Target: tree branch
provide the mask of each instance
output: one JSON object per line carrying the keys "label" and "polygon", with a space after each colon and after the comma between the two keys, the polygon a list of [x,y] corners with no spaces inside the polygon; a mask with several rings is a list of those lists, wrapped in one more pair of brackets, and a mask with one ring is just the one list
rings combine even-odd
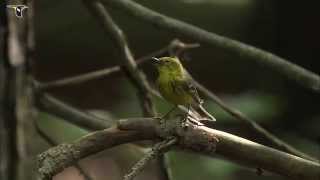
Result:
{"label": "tree branch", "polygon": [[279,149],[297,156],[317,162],[319,162],[319,160],[298,150],[280,139],[262,127],[257,123],[253,120],[248,117],[240,111],[233,108],[229,106],[221,99],[216,95],[201,84],[192,78],[193,83],[199,90],[200,91],[212,100],[219,106],[228,113],[249,127],[256,132],[256,133],[265,138],[275,146],[275,148]]}
{"label": "tree branch", "polygon": [[40,84],[39,89],[41,90],[45,90],[63,86],[70,85],[78,84],[84,82],[94,79],[96,79],[101,78],[116,72],[120,72],[121,69],[120,66],[113,66],[115,67],[107,68],[83,74],[65,78],[57,80],[51,82],[45,83]]}
{"label": "tree branch", "polygon": [[122,62],[123,66],[128,72],[132,80],[134,86],[138,89],[139,95],[143,109],[144,113],[152,116],[156,116],[156,111],[151,99],[150,90],[151,89],[149,85],[143,72],[137,69],[137,65],[131,52],[123,32],[117,24],[113,20],[101,2],[94,0],[95,1],[87,0],[83,0],[84,3],[89,10],[102,26],[105,32],[114,43],[116,45],[120,59]]}
{"label": "tree branch", "polygon": [[15,176],[16,158],[16,142],[15,122],[13,118],[14,114],[13,109],[13,103],[9,103],[12,99],[10,95],[12,92],[9,87],[13,80],[9,77],[12,73],[10,70],[8,58],[8,22],[6,6],[6,1],[2,1],[0,4],[0,60],[1,58],[0,67],[0,160],[0,179],[7,179],[11,178]]}
{"label": "tree branch", "polygon": [[[46,132],[42,130],[39,126],[37,122],[34,122],[36,131],[37,131],[40,136],[51,146],[56,146],[58,143],[52,138],[48,135],[47,136]],[[93,180],[85,171],[81,166],[79,162],[76,162],[74,165],[75,167],[83,177],[84,179],[85,180]]]}
{"label": "tree branch", "polygon": [[[293,79],[306,86],[320,92],[320,77],[313,73],[270,53],[234,40],[223,37],[213,33],[208,32],[196,27],[171,18],[152,11],[131,1],[125,1],[121,0],[117,1],[109,0],[103,1],[110,6],[116,6],[123,9],[137,17],[147,21],[160,27],[167,28],[191,37],[201,42],[208,43],[226,49],[228,49],[239,54],[250,58],[260,64],[266,65]],[[194,82],[202,92],[203,92],[225,110],[233,116],[241,120],[252,128],[258,133],[267,139],[280,149],[311,160],[318,161],[317,159],[303,153],[282,141],[275,136],[247,117],[240,112],[229,107],[220,99],[215,95],[209,91],[203,86],[197,82]]]}
{"label": "tree branch", "polygon": [[62,118],[71,123],[88,130],[99,130],[104,129],[110,127],[110,125],[112,121],[109,119],[102,119],[75,108],[53,97],[48,94],[41,94],[39,93],[37,97],[37,105],[41,110],[49,112],[58,116]]}
{"label": "tree branch", "polygon": [[288,61],[285,59],[266,51],[257,48],[253,46],[242,43],[238,41],[227,38],[214,33],[209,32],[197,27],[175,19],[161,14],[151,10],[132,1],[128,0],[103,0],[102,2],[111,8],[116,8],[125,12],[131,16],[135,17],[153,25],[157,27],[162,28],[175,33],[186,36],[200,42],[200,43],[204,43],[227,50],[240,56],[243,57],[242,60],[249,60],[258,64],[262,66],[268,67],[273,70],[281,74],[288,79],[292,80],[301,85],[316,92],[320,93],[320,77],[316,74],[297,65]]}
{"label": "tree branch", "polygon": [[[262,127],[253,120],[248,117],[240,111],[234,109],[228,105],[216,95],[211,91],[206,88],[200,83],[193,79],[193,82],[201,92],[211,99],[215,102],[224,110],[231,115],[254,130],[256,133],[265,138],[272,143],[275,148],[279,149],[297,156],[314,161],[319,162],[319,160],[311,156],[300,151],[295,148],[277,137]],[[87,129],[93,130],[97,130],[109,127],[105,125],[109,124],[111,123],[103,122],[100,118],[96,118],[67,105],[64,103],[47,94],[41,97],[39,102],[41,108],[46,111],[53,113],[63,118],[71,121],[71,123],[78,125]],[[156,91],[152,90],[151,92],[154,96],[161,97]],[[75,113],[73,112],[78,111]]]}
{"label": "tree branch", "polygon": [[83,137],[77,141],[70,143],[61,144],[58,146],[51,148],[38,156],[39,170],[39,178],[42,180],[50,180],[56,174],[60,172],[65,168],[70,166],[80,159],[96,153],[101,151],[124,143],[136,141],[142,139],[149,139],[143,133],[139,133],[134,131],[122,131],[115,127],[111,127],[111,128],[104,130],[97,131],[88,135]]}
{"label": "tree branch", "polygon": [[[121,72],[121,66],[113,66],[115,67],[106,68],[99,70],[86,73],[83,74],[56,80],[50,82],[44,83],[39,84],[39,85],[38,89],[43,90],[43,91],[49,89],[60,87],[64,86],[77,84],[86,82],[90,80],[101,78],[119,72]],[[177,50],[174,54],[180,54],[186,50],[199,47],[200,45],[197,43],[184,43],[177,39],[173,39],[168,45],[150,53],[149,54],[144,56],[137,59],[136,60],[137,65],[139,65],[145,62],[146,61],[151,59],[151,57],[160,56],[169,51],[170,52]]]}
{"label": "tree branch", "polygon": [[169,134],[160,125],[158,120],[150,118],[136,118],[134,119],[124,119],[119,121],[118,125],[105,130],[95,132],[83,137],[72,143],[60,145],[50,149],[40,155],[38,160],[40,177],[43,180],[49,180],[56,174],[60,172],[65,168],[71,165],[77,160],[98,152],[121,144],[142,140],[161,138],[165,139],[173,135],[179,138],[177,145],[179,148],[192,150],[199,153],[214,157],[218,154],[228,159],[258,168],[266,170],[295,179],[303,179],[318,180],[320,177],[320,164],[297,157],[259,144],[225,132],[208,128],[203,126],[199,127],[189,123],[187,129],[176,126],[172,127]]}

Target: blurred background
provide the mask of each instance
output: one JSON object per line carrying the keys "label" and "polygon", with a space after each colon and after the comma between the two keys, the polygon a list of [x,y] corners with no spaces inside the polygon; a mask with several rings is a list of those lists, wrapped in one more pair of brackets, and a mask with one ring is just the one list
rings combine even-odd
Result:
{"label": "blurred background", "polygon": [[[300,150],[320,158],[320,96],[286,79],[269,69],[248,62],[223,50],[201,44],[201,47],[186,52],[182,62],[195,79],[217,94],[231,106],[240,110],[277,136]],[[136,0],[141,4],[161,13],[184,21],[202,28],[258,47],[276,54],[319,74],[320,70],[320,60],[319,48],[320,34],[319,13],[315,2],[304,3],[286,0],[279,1],[273,0],[266,1],[250,0],[174,0],[158,1]],[[34,71],[38,80],[45,82],[118,65],[119,61],[113,50],[113,44],[104,33],[102,29],[79,0],[57,1],[35,1],[35,19],[36,59]],[[125,77],[120,73],[76,85],[62,87],[50,90],[54,96],[78,108],[100,115],[108,115],[116,119],[130,117],[138,117],[142,115],[135,89]],[[218,157],[214,159],[187,152],[174,151],[167,154],[165,158],[169,173],[173,180],[196,179],[221,179],[226,180],[247,179],[284,179],[273,174],[257,175],[254,169],[247,168]],[[167,32],[129,16],[122,12],[109,9],[113,17],[126,34],[130,46],[136,57],[140,57],[169,44],[172,39],[177,38],[185,42],[195,43],[180,35]],[[146,150],[134,145],[123,145],[87,158],[80,162],[86,172],[95,180],[120,179],[143,154]],[[263,144],[268,145],[264,138],[258,136],[251,130],[223,111],[213,101],[205,100],[205,106],[218,120],[214,128],[235,134]],[[63,121],[57,117],[41,112],[38,120],[40,127],[58,142],[69,142],[87,133],[86,131]],[[157,165],[151,165],[141,174],[140,179],[163,179]],[[54,178],[56,180],[74,180],[83,178],[75,168],[69,168]],[[156,71],[150,63],[146,62],[141,66],[150,81],[153,82],[156,76]],[[160,99],[154,98],[158,111],[164,113],[172,106]],[[46,150],[49,146],[44,141],[38,145],[40,150]]]}

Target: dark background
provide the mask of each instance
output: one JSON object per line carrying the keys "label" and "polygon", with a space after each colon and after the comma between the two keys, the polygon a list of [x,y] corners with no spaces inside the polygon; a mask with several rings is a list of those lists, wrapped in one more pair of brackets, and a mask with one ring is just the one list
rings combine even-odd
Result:
{"label": "dark background", "polygon": [[[196,79],[218,95],[232,106],[242,111],[277,136],[301,150],[320,158],[320,95],[298,85],[267,68],[253,64],[223,50],[203,45],[199,48],[187,52],[183,62],[185,66]],[[284,0],[280,1],[236,0],[195,0],[155,1],[139,0],[138,2],[154,10],[208,30],[249,44],[274,53],[318,74],[320,70],[319,54],[320,28],[319,19],[320,13],[317,9],[316,1],[301,2]],[[42,0],[36,2],[35,13],[36,59],[34,73],[39,80],[45,82],[117,65],[119,61],[113,50],[113,45],[96,21],[91,16],[79,0],[59,1]],[[124,76],[116,74],[87,82],[82,84],[63,87],[49,91],[55,96],[77,107],[90,111],[112,114],[115,118],[140,116],[141,112],[134,89]],[[258,177],[253,171],[219,159],[210,159],[189,153],[175,152],[169,154],[167,159],[172,168],[172,173],[175,179],[269,179],[269,174],[264,177]],[[168,44],[172,39],[177,38],[185,42],[194,42],[182,36],[161,30],[123,13],[109,9],[116,21],[126,34],[131,48],[136,57],[141,57]],[[95,174],[97,179],[102,179],[107,175],[118,179],[133,162],[135,158],[124,158],[120,151],[112,150],[120,157],[111,158],[108,151],[90,159],[85,163],[91,174]],[[237,120],[228,115],[208,99],[204,105],[219,119],[215,127],[267,145],[266,141],[244,126]],[[66,125],[55,118],[42,112],[40,120],[44,128],[62,142],[78,137],[85,132],[75,127],[61,128]],[[156,73],[154,68],[147,62],[142,67],[151,83],[154,81]],[[171,106],[156,99],[157,108],[163,113]],[[62,179],[66,176],[74,177],[78,174],[70,170],[57,177]],[[156,179],[156,173],[150,170],[147,174]],[[140,151],[133,153],[136,158],[142,155]],[[115,169],[106,172],[106,167]],[[137,148],[129,146],[125,150]]]}

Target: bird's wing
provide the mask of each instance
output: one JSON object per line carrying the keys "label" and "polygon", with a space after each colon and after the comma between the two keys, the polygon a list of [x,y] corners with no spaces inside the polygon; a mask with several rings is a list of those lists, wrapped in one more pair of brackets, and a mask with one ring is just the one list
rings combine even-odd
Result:
{"label": "bird's wing", "polygon": [[203,101],[200,97],[198,93],[196,88],[188,77],[184,79],[181,78],[175,79],[176,80],[172,83],[176,85],[174,87],[175,91],[180,92],[185,92],[189,94],[192,97],[196,104],[202,105]]}

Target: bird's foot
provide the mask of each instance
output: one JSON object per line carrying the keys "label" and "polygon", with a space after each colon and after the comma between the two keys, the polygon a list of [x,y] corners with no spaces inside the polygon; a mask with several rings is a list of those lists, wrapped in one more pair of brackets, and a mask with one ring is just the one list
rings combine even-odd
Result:
{"label": "bird's foot", "polygon": [[185,129],[191,125],[189,124],[192,124],[196,126],[205,126],[205,125],[196,119],[191,116],[187,114],[188,115],[180,115],[181,117],[178,125],[182,128]]}
{"label": "bird's foot", "polygon": [[189,116],[188,121],[193,124],[197,126],[206,126],[198,120],[193,118],[194,117]]}

